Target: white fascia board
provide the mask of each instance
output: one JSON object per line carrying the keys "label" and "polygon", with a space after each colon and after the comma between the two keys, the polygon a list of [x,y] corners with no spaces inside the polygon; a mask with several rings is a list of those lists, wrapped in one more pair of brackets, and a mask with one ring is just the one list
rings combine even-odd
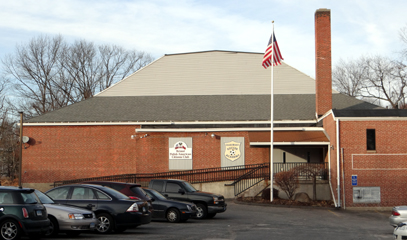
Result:
{"label": "white fascia board", "polygon": [[340,120],[341,121],[406,121],[407,119],[407,117],[337,117],[336,119]]}
{"label": "white fascia board", "polygon": [[[270,128],[194,128],[188,129],[184,128],[176,129],[169,128],[161,129],[143,128],[139,128],[135,130],[137,131],[135,132],[240,132],[245,131],[249,132],[254,131],[270,131]],[[324,131],[324,129],[320,127],[311,128],[311,127],[306,128],[296,127],[291,128],[287,127],[282,127],[284,128],[273,128],[274,131]]]}
{"label": "white fascia board", "polygon": [[183,128],[177,129],[168,128],[164,129],[153,129],[149,128],[149,129],[138,128],[137,130],[136,128],[136,132],[234,132],[245,131],[243,132],[252,131],[270,131],[270,128],[195,128],[187,129]]}
{"label": "white fascia board", "polygon": [[[299,145],[297,146],[304,145],[325,145],[329,146],[331,144],[328,142],[274,142],[273,144],[274,146],[293,145]],[[269,146],[270,144],[270,142],[251,142],[250,145],[253,146]]]}

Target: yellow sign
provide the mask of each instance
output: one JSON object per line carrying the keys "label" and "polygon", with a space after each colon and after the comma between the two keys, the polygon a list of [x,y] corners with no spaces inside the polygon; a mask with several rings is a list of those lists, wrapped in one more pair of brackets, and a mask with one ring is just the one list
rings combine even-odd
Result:
{"label": "yellow sign", "polygon": [[225,143],[226,150],[225,151],[225,157],[230,160],[233,161],[234,161],[240,158],[241,154],[240,149],[240,144],[242,143],[236,143],[238,142],[230,141],[232,142]]}

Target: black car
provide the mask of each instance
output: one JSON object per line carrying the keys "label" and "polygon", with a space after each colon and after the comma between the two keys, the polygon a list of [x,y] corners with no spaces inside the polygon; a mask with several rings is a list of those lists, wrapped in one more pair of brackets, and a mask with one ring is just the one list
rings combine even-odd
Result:
{"label": "black car", "polygon": [[170,222],[176,223],[179,222],[183,222],[187,221],[191,217],[195,217],[197,212],[196,206],[194,203],[186,202],[175,201],[166,199],[163,195],[156,191],[152,189],[143,188],[144,190],[153,201],[153,218],[162,219],[166,219]]}
{"label": "black car", "polygon": [[14,240],[19,239],[24,234],[25,234],[31,237],[38,237],[44,234],[49,230],[50,222],[47,216],[47,211],[34,192],[34,189],[13,187],[0,187],[0,235],[1,239]]}
{"label": "black car", "polygon": [[111,188],[99,185],[83,184],[77,184],[73,185],[66,185],[54,188],[45,193],[56,202],[62,204],[85,208],[94,211],[98,220],[95,230],[100,233],[108,233],[113,230],[116,232],[122,232],[129,228],[133,228],[143,224],[147,224],[151,222],[151,213],[148,209],[149,207],[147,201],[140,201],[132,200],[125,195]]}
{"label": "black car", "polygon": [[227,206],[223,195],[200,191],[195,189],[192,184],[186,181],[177,179],[152,179],[149,184],[149,188],[157,191],[164,195],[166,198],[179,201],[192,202],[196,204],[197,208],[197,213],[195,218],[199,219],[212,218],[218,213],[226,212]]}
{"label": "black car", "polygon": [[130,199],[139,200],[145,200],[143,201],[151,202],[151,200],[143,190],[140,184],[134,183],[117,182],[109,181],[87,181],[81,183],[88,184],[95,184],[109,187],[118,191],[124,194],[130,198]]}

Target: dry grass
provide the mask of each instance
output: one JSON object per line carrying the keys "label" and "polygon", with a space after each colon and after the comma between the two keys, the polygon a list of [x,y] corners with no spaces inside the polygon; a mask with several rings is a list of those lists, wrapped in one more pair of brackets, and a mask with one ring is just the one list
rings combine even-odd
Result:
{"label": "dry grass", "polygon": [[18,186],[19,184],[19,179],[17,178],[13,180],[11,180],[8,178],[3,177],[0,181],[1,181],[1,186]]}

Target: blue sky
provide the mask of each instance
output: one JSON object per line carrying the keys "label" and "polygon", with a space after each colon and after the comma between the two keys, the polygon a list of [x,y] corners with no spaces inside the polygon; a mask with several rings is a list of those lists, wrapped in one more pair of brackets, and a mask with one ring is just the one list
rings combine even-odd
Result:
{"label": "blue sky", "polygon": [[57,0],[12,0],[0,0],[0,58],[14,52],[16,44],[25,44],[32,38],[42,34],[53,35],[60,34],[68,40],[83,39],[97,43],[115,44],[127,48],[151,53],[154,58],[159,58],[165,54],[213,50],[223,50],[257,52],[264,52],[271,32],[271,21],[275,20],[275,29],[277,40],[286,63],[313,77],[315,73],[314,12],[321,7],[331,9],[332,50],[333,66],[341,58],[346,60],[368,54],[394,56],[403,46],[399,38],[399,32],[402,27],[407,26],[407,19],[405,15],[407,0],[390,0],[386,1],[370,0],[344,0],[340,1],[318,0],[265,1],[261,0],[240,1],[224,0],[203,0],[199,1],[189,0],[149,0],[145,1],[135,0]]}

